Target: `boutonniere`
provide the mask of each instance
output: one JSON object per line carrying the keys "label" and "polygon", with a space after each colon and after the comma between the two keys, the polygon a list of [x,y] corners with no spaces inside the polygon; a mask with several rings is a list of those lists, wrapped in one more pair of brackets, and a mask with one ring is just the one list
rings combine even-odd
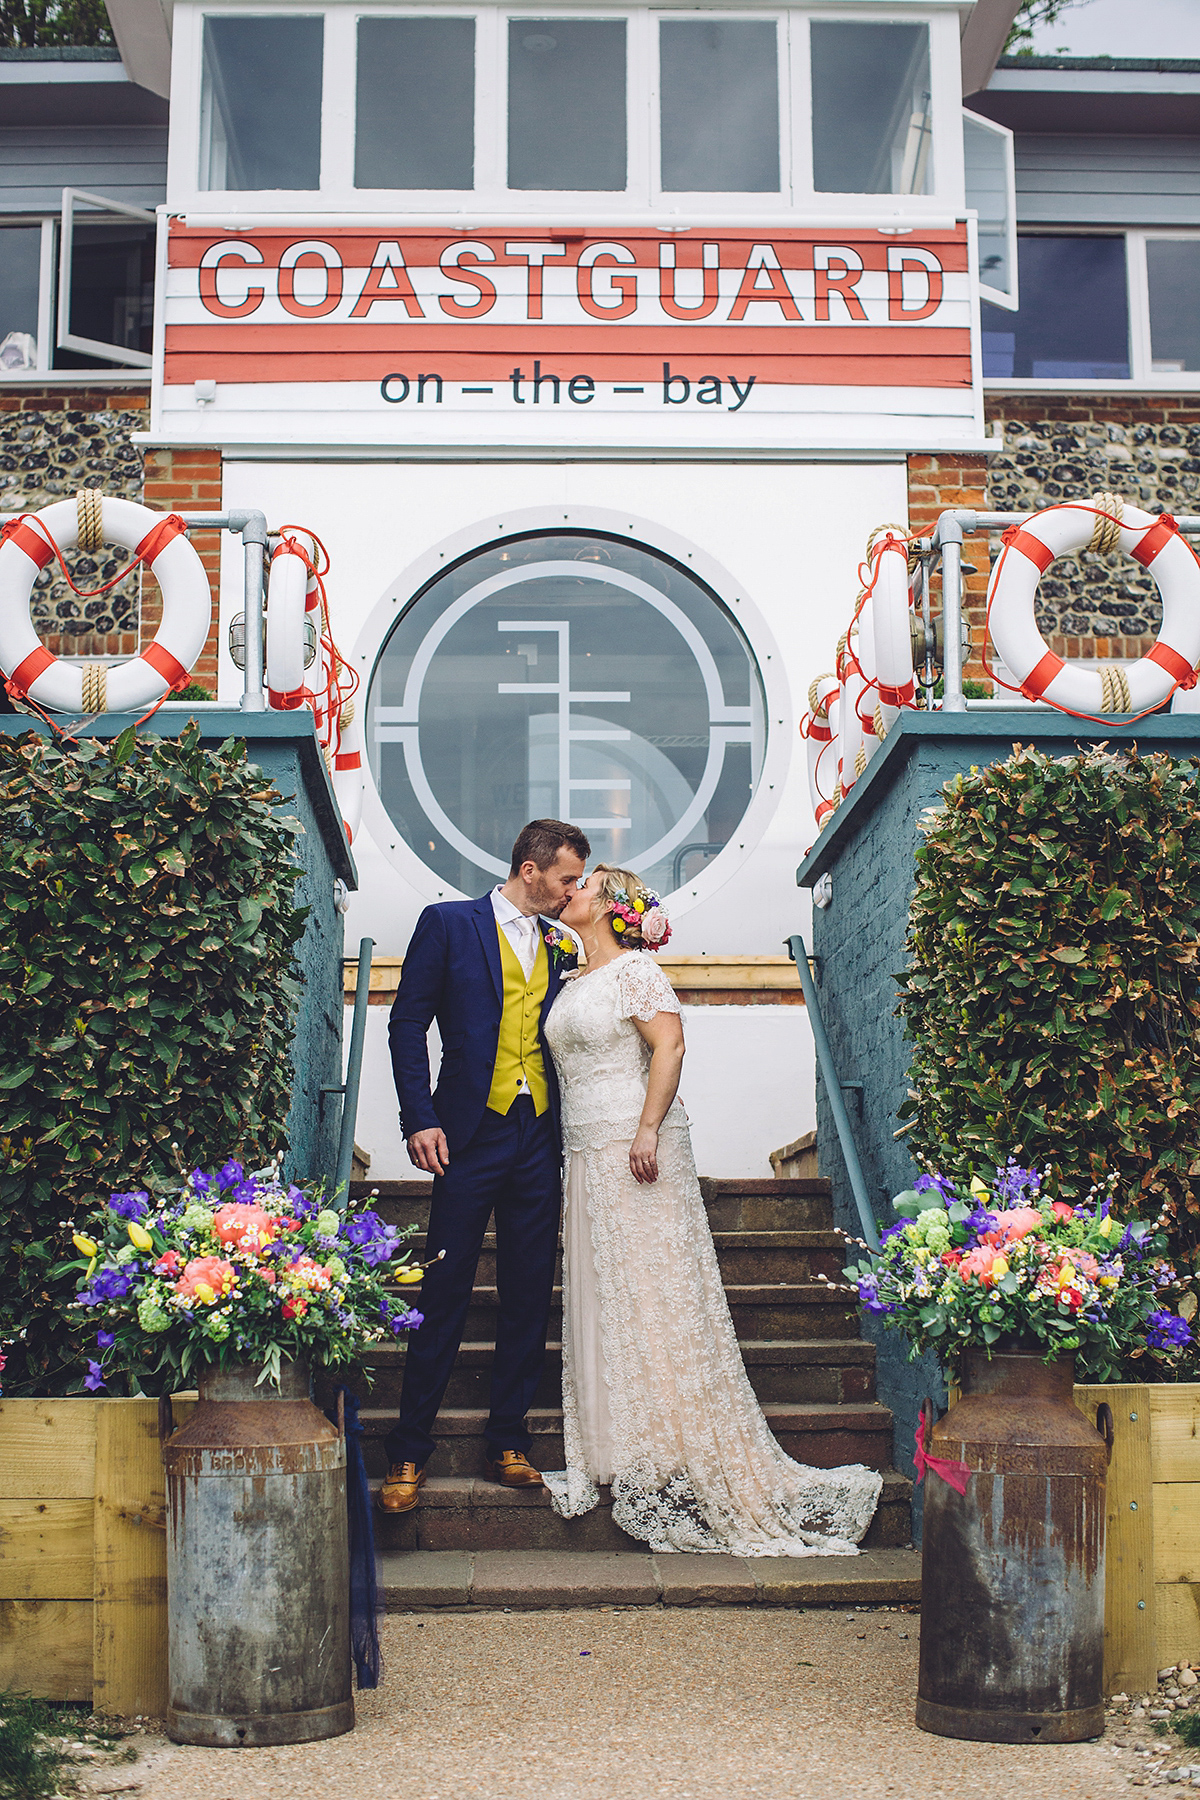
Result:
{"label": "boutonniere", "polygon": [[573,937],[556,924],[543,924],[543,938],[552,961],[556,967],[569,960],[574,960],[578,954],[578,949]]}

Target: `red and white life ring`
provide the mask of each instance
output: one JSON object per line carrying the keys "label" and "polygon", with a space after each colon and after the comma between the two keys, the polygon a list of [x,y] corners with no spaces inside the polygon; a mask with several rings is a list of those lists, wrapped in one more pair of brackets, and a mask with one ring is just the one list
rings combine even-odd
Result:
{"label": "red and white life ring", "polygon": [[[988,597],[988,627],[994,648],[1028,700],[1042,699],[1063,710],[1093,716],[1108,712],[1140,712],[1157,706],[1176,688],[1192,688],[1200,656],[1200,564],[1169,515],[1156,516],[1120,503],[1115,496],[1094,496],[1093,500],[1050,507],[1004,533],[1003,548],[992,573]],[[1035,600],[1040,576],[1058,556],[1089,548],[1122,549],[1153,575],[1163,602],[1162,624],[1155,648],[1132,665],[1105,669],[1067,664],[1050,651],[1035,621]],[[1097,503],[1111,501],[1111,510]]]}
{"label": "red and white life ring", "polygon": [[[315,570],[313,545],[289,536],[282,540],[271,559],[266,612],[266,673],[269,704],[274,709],[287,710],[314,703],[314,690],[318,688],[320,586]],[[305,683],[306,620],[311,618],[317,629],[318,663],[313,679]]]}
{"label": "red and white life ring", "polygon": [[54,546],[67,551],[80,543],[80,505],[75,499],[58,502],[6,525],[0,535],[0,660],[9,693],[55,710],[74,713],[137,711],[184,685],[207,640],[212,618],[212,597],[207,575],[178,515],[165,515],[124,499],[97,495],[102,517],[94,543],[109,542],[130,549],[155,575],[163,594],[162,620],[153,642],[138,655],[120,663],[83,665],[62,662],[43,646],[32,623],[30,604],[36,576],[54,557]]}
{"label": "red and white life ring", "polygon": [[342,706],[339,718],[336,745],[332,755],[331,778],[348,840],[352,843],[361,821],[364,792],[364,774],[362,760],[362,736],[355,703],[351,701]]}
{"label": "red and white life ring", "polygon": [[827,674],[817,678],[810,686],[809,695],[810,710],[804,729],[807,745],[807,767],[810,797],[815,821],[819,830],[834,809],[837,781],[835,733],[830,721],[829,704],[839,694],[839,684],[835,676]]}
{"label": "red and white life ring", "polygon": [[905,546],[893,538],[886,538],[871,551],[872,573],[869,628],[871,639],[870,657],[878,690],[878,704],[885,733],[905,708],[911,708],[915,700],[915,682],[910,623],[910,589]]}
{"label": "red and white life ring", "polygon": [[867,690],[867,685],[856,659],[848,652],[842,664],[843,669],[837,739],[840,793],[843,798],[848,795],[866,766],[867,755],[864,743],[864,721],[859,709]]}

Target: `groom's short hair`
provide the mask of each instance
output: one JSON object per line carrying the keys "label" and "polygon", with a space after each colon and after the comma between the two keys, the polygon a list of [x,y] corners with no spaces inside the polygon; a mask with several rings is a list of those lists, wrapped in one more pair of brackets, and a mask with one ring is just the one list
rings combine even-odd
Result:
{"label": "groom's short hair", "polygon": [[525,862],[532,860],[540,871],[545,871],[554,863],[561,848],[566,846],[586,862],[591,850],[590,842],[581,829],[567,822],[553,819],[539,819],[526,824],[513,844],[510,875],[515,876]]}

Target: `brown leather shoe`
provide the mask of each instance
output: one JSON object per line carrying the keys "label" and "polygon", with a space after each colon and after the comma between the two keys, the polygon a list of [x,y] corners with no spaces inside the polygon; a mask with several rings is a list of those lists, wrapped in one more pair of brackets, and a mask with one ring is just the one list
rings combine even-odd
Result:
{"label": "brown leather shoe", "polygon": [[419,1502],[419,1490],[425,1479],[425,1470],[412,1462],[392,1464],[377,1497],[377,1505],[384,1513],[401,1514],[415,1509]]}
{"label": "brown leather shoe", "polygon": [[530,1488],[543,1486],[541,1474],[529,1463],[524,1453],[506,1449],[486,1464],[488,1476],[499,1484],[513,1488]]}

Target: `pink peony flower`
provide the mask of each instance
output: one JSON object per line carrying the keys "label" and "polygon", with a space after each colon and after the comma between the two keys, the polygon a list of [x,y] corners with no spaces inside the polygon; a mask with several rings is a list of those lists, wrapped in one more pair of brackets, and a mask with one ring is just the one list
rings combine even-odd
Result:
{"label": "pink peony flower", "polygon": [[964,1279],[977,1278],[983,1287],[993,1286],[992,1268],[998,1252],[988,1244],[981,1244],[962,1258],[958,1266],[958,1272]]}
{"label": "pink peony flower", "polygon": [[158,1260],[154,1265],[154,1273],[162,1275],[176,1275],[181,1265],[181,1259],[179,1253],[173,1249],[168,1249]]}
{"label": "pink peony flower", "polygon": [[256,1253],[276,1237],[276,1223],[262,1207],[252,1204],[228,1203],[215,1212],[213,1229],[218,1241],[227,1247],[236,1247]]}
{"label": "pink peony flower", "polygon": [[327,1268],[308,1256],[302,1256],[284,1269],[285,1278],[292,1284],[312,1290],[324,1290],[329,1288],[332,1278]]}
{"label": "pink peony flower", "polygon": [[1039,1209],[1024,1207],[996,1213],[997,1223],[995,1229],[987,1234],[988,1239],[1000,1243],[1015,1241],[1023,1238],[1031,1232],[1040,1228],[1044,1222]]}
{"label": "pink peony flower", "polygon": [[210,1305],[227,1293],[236,1285],[237,1275],[233,1265],[219,1257],[209,1256],[190,1260],[175,1284],[175,1291],[179,1296]]}
{"label": "pink peony flower", "polygon": [[1072,1220],[1075,1215],[1074,1208],[1061,1201],[1054,1201],[1051,1210],[1056,1220],[1066,1222]]}

